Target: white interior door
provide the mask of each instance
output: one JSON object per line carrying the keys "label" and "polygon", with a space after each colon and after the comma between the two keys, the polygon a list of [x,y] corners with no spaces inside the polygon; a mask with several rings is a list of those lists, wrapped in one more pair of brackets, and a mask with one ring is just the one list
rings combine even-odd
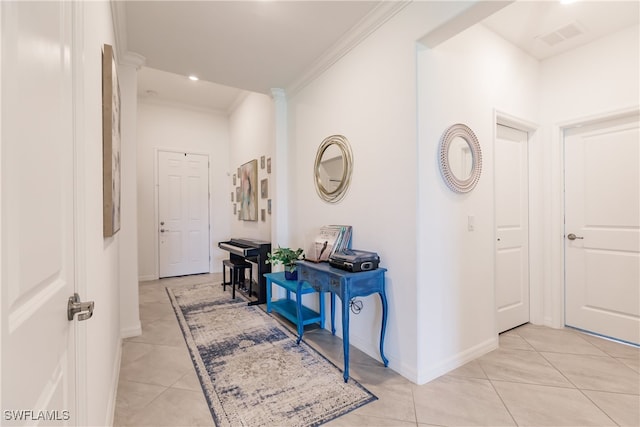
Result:
{"label": "white interior door", "polygon": [[0,313],[2,360],[1,373],[2,425],[29,425],[40,424],[73,425],[78,423],[76,408],[74,322],[67,321],[67,303],[75,288],[74,234],[74,150],[72,94],[72,2],[0,2],[1,24],[1,86],[2,96],[1,119],[2,126],[1,141],[1,250],[0,267],[2,288]]}
{"label": "white interior door", "polygon": [[208,157],[205,155],[159,151],[159,222],[158,226],[159,240],[159,277],[168,277],[209,272],[209,190]]}
{"label": "white interior door", "polygon": [[640,149],[639,117],[637,114],[628,118],[566,130],[564,139],[565,159],[565,320],[567,325],[630,342],[640,343]]}
{"label": "white interior door", "polygon": [[528,207],[528,136],[526,132],[503,126],[498,124],[495,145],[495,172],[496,204],[495,209],[496,231],[496,300],[498,333],[528,322],[530,317],[529,288]]}

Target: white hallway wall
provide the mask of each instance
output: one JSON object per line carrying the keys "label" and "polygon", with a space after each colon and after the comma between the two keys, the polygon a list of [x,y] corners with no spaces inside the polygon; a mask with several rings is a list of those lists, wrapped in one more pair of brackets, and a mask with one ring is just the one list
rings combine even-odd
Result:
{"label": "white hallway wall", "polygon": [[[418,322],[420,330],[420,382],[426,382],[498,346],[495,318],[494,266],[495,243],[493,160],[493,146],[495,125],[494,110],[498,110],[531,122],[538,122],[539,62],[481,25],[475,25],[433,49],[421,49],[418,54],[418,77],[419,175],[420,223],[419,230],[420,262],[419,285],[422,291],[419,303],[422,308]],[[482,152],[482,174],[477,187],[469,194],[457,194],[448,189],[440,176],[438,149],[440,137],[447,127],[456,123],[466,124],[474,131],[480,143]],[[541,231],[535,218],[540,217],[538,196],[540,184],[539,174],[532,167],[530,201],[533,211],[530,232],[533,247],[538,247],[535,240]],[[533,250],[531,256],[531,272],[542,268],[541,257]],[[475,218],[475,231],[467,231],[468,215]],[[530,144],[535,155],[536,142]],[[531,283],[536,288],[542,283]]]}
{"label": "white hallway wall", "polygon": [[[419,49],[416,60],[416,41],[454,13],[455,5],[413,3],[301,91],[289,97],[290,170],[294,188],[290,198],[292,246],[303,246],[310,231],[326,223],[347,223],[355,226],[354,247],[379,251],[383,266],[388,268],[387,281],[391,312],[386,347],[392,368],[415,382],[424,383],[496,347],[494,276],[494,226],[493,143],[496,110],[541,125],[532,136],[530,162],[532,322],[562,326],[561,284],[549,284],[562,254],[550,252],[560,194],[558,143],[549,137],[548,123],[570,116],[574,117],[638,105],[638,31],[632,29],[541,64],[481,26],[473,27],[431,51]],[[455,195],[442,184],[437,165],[437,144],[447,126],[459,122],[467,123],[476,131],[483,147],[484,168],[478,188],[466,196]],[[354,176],[349,195],[338,205],[323,204],[314,193],[312,174],[315,151],[324,137],[340,132],[349,138],[354,152]],[[362,314],[352,319],[351,343],[377,358],[379,311],[377,300],[368,297]],[[467,215],[475,216],[476,232],[467,232]],[[564,106],[564,113],[550,118],[549,113]],[[576,71],[575,61],[586,64]],[[593,94],[586,103],[583,95]],[[548,194],[555,196],[550,204]]]}
{"label": "white hallway wall", "polygon": [[[419,163],[417,158],[416,105],[416,40],[470,5],[463,2],[415,2],[406,7],[311,83],[288,98],[289,154],[289,180],[293,188],[289,201],[291,245],[304,247],[306,238],[324,224],[349,224],[354,227],[353,248],[377,251],[381,258],[381,266],[388,268],[386,287],[389,306],[389,317],[384,353],[390,359],[390,367],[413,381],[418,381],[418,340],[428,339],[431,329],[417,327],[418,311],[423,310],[418,297],[422,285],[417,278],[418,264],[416,230],[419,223],[417,189]],[[332,134],[343,134],[349,141],[353,150],[354,166],[351,187],[346,197],[338,204],[326,204],[317,195],[314,187],[313,166],[317,149],[323,139]],[[379,360],[378,343],[382,309],[376,295],[363,298],[364,308],[360,314],[351,316],[350,343]],[[443,334],[456,330],[457,326],[438,323],[429,327]]]}
{"label": "white hallway wall", "polygon": [[[538,62],[478,24],[432,50],[419,52],[419,114],[421,163],[435,166],[421,169],[420,189],[423,206],[424,227],[421,233],[424,251],[424,278],[429,290],[420,302],[426,309],[420,323],[424,326],[440,323],[458,325],[458,329],[434,341],[422,340],[422,380],[428,380],[458,365],[482,349],[482,336],[488,344],[495,331],[493,323],[494,301],[493,275],[494,255],[493,169],[494,109],[539,125],[530,142],[530,281],[532,292],[531,322],[557,327],[564,326],[563,240],[562,217],[562,146],[558,124],[638,107],[640,72],[638,26],[629,28],[564,54]],[[455,121],[469,124],[479,137],[483,151],[483,175],[477,189],[467,196],[454,195],[445,188],[437,172],[437,143],[442,131]],[[476,232],[466,232],[466,216],[476,215]],[[479,342],[473,347],[474,337]]]}
{"label": "white hallway wall", "polygon": [[[229,212],[231,219],[231,232],[228,237],[239,238],[243,237],[271,241],[271,220],[272,216],[265,212],[265,221],[261,221],[261,209],[267,210],[267,199],[262,199],[260,193],[260,187],[262,179],[267,179],[268,187],[268,198],[272,198],[273,187],[272,183],[275,171],[275,163],[272,157],[274,144],[274,109],[271,97],[257,93],[248,93],[246,97],[237,105],[230,115],[229,119],[230,139],[230,151],[227,181],[228,194],[223,205],[224,212]],[[239,166],[254,159],[258,161],[258,170],[257,194],[258,200],[258,221],[252,221],[238,220],[237,215],[233,216],[233,204],[230,200],[230,193],[235,191],[235,186],[241,186],[238,178],[234,187],[232,178]],[[265,156],[265,164],[267,158],[272,158],[272,174],[268,174],[266,167],[261,169],[261,156]],[[241,205],[235,201],[238,211]]]}
{"label": "white hallway wall", "polygon": [[[130,291],[134,291],[137,300],[137,282],[132,281],[131,274],[137,267],[137,256],[123,247],[123,241],[136,240],[130,235],[135,229],[135,206],[131,206],[130,186],[135,186],[135,165],[128,156],[135,142],[132,138],[130,117],[123,118],[122,148],[122,184],[123,188],[122,211],[122,228],[113,238],[103,239],[102,208],[102,77],[101,60],[103,43],[115,45],[110,5],[107,1],[82,2],[82,38],[84,55],[82,61],[82,133],[79,138],[80,150],[84,166],[82,174],[84,209],[84,238],[80,243],[85,258],[81,260],[79,289],[87,289],[81,299],[95,301],[96,305],[93,318],[79,325],[79,333],[86,336],[87,349],[81,349],[86,355],[86,378],[80,378],[87,403],[85,418],[80,418],[80,422],[89,425],[110,425],[113,419],[121,346],[121,316],[135,328],[137,317],[137,307],[121,307],[121,286]],[[121,99],[123,111],[135,104],[135,93],[128,92],[132,86],[131,75],[127,73],[121,77]],[[130,310],[126,314],[121,310]]]}
{"label": "white hallway wall", "polygon": [[211,225],[210,244],[212,257],[210,268],[210,272],[222,272],[221,263],[228,253],[217,249],[217,243],[229,236],[232,216],[229,212],[230,203],[229,166],[229,124],[227,114],[223,112],[217,112],[176,105],[156,103],[139,100],[138,107],[137,147],[138,239],[139,274],[140,280],[158,279],[158,255],[156,213],[156,150],[183,151],[210,155],[210,217]]}

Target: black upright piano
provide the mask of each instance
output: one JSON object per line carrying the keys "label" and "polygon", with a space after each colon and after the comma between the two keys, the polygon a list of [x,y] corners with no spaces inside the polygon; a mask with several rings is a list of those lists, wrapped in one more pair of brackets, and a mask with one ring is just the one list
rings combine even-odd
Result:
{"label": "black upright piano", "polygon": [[[239,261],[243,260],[257,265],[257,274],[258,290],[256,295],[247,295],[250,299],[249,305],[261,304],[266,303],[266,279],[263,274],[271,272],[271,264],[267,264],[267,255],[271,250],[271,243],[259,240],[243,238],[233,238],[230,240],[217,243],[219,248],[229,252],[231,260]],[[253,297],[257,296],[257,300]]]}

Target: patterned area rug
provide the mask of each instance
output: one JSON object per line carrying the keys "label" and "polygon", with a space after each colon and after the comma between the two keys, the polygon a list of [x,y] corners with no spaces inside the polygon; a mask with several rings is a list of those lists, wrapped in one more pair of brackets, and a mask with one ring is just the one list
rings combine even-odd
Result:
{"label": "patterned area rug", "polygon": [[352,379],[345,383],[340,370],[304,342],[297,346],[295,336],[275,319],[256,306],[250,306],[241,298],[232,301],[230,292],[224,292],[219,284],[202,284],[193,286],[166,288],[173,306],[214,419],[217,426],[311,426],[323,424],[378,398]]}

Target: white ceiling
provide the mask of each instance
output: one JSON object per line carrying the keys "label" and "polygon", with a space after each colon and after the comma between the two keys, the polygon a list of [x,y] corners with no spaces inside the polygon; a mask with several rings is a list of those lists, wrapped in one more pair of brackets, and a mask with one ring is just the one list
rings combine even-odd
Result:
{"label": "white ceiling", "polygon": [[[139,95],[144,98],[170,101],[214,110],[229,111],[236,100],[248,91],[267,93],[273,88],[291,88],[321,72],[405,5],[407,1],[312,1],[304,0],[292,1],[263,0],[259,1],[137,1],[115,2],[118,38],[125,51],[142,55],[146,61],[139,74]],[[558,54],[638,22],[640,1],[579,1],[566,5],[554,0],[532,1],[518,1],[498,11],[482,22],[490,29],[537,58],[542,59]],[[548,36],[547,40],[558,40],[559,33],[567,35],[576,28],[583,33],[549,47],[539,36]],[[185,77],[191,73],[202,79],[194,83]]]}
{"label": "white ceiling", "polygon": [[497,12],[483,21],[484,25],[504,38],[527,52],[532,56],[541,60],[578,47],[629,26],[638,24],[640,15],[640,1],[617,1],[605,0],[603,1],[579,1],[563,4],[559,1],[518,1]]}

